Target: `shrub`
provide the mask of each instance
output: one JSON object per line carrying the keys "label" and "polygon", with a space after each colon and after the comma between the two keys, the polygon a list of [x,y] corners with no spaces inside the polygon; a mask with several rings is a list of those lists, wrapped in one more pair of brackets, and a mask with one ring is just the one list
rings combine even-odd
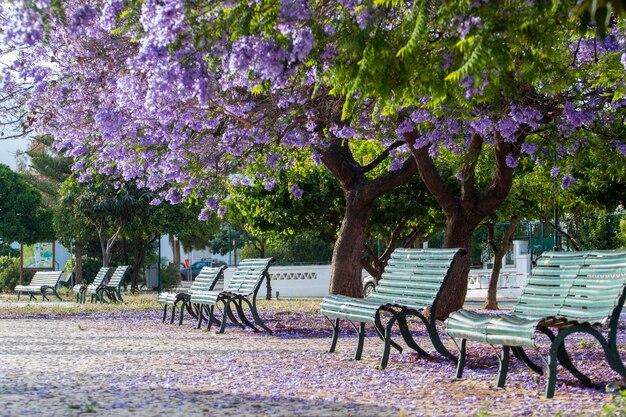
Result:
{"label": "shrub", "polygon": [[179,284],[181,280],[180,269],[179,265],[173,263],[169,263],[167,268],[161,270],[162,286],[164,290],[170,290],[174,288]]}
{"label": "shrub", "polygon": [[[19,281],[20,271],[20,257],[8,257],[4,256],[0,258],[0,290],[7,292],[12,292]],[[29,270],[25,270],[23,273],[23,283],[25,284],[29,283],[35,271]]]}

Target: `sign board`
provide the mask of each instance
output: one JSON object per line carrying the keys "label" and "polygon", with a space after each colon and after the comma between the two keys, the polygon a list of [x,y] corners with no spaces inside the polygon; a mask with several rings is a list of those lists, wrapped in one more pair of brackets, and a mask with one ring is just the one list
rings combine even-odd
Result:
{"label": "sign board", "polygon": [[32,245],[21,244],[21,249],[22,269],[54,269],[55,263],[54,242],[39,242]]}

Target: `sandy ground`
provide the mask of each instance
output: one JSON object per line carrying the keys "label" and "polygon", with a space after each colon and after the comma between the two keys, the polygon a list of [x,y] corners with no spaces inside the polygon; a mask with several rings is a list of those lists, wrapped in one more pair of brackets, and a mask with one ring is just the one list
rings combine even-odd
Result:
{"label": "sandy ground", "polygon": [[[556,397],[550,401],[543,398],[544,379],[517,365],[511,369],[506,390],[493,388],[498,362],[493,358],[472,364],[472,350],[463,380],[454,379],[454,365],[435,353],[430,358],[421,358],[409,353],[393,354],[388,368],[381,372],[377,368],[382,345],[376,337],[367,337],[362,361],[350,360],[356,340],[353,334],[339,340],[337,354],[327,354],[330,331],[308,332],[290,331],[290,318],[284,318],[277,334],[272,336],[229,328],[225,334],[197,330],[190,321],[180,326],[161,323],[159,311],[127,312],[71,316],[13,317],[0,319],[0,416],[76,416],[80,415],[131,416],[182,415],[187,416],[366,416],[473,415],[489,416],[512,415],[598,415],[604,404],[614,399],[600,389],[583,388],[561,371]],[[615,375],[604,365],[598,371],[605,385]]]}

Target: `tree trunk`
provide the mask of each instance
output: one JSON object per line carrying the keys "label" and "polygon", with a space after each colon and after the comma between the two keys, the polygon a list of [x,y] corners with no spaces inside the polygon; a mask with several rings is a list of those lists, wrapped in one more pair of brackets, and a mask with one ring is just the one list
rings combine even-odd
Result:
{"label": "tree trunk", "polygon": [[490,310],[498,310],[499,308],[497,302],[497,286],[500,273],[502,266],[502,259],[511,248],[512,246],[512,237],[517,225],[517,217],[512,215],[510,223],[503,237],[502,243],[499,248],[496,247],[495,240],[495,236],[493,224],[488,226],[489,236],[489,243],[494,251],[495,255],[493,263],[493,267],[489,282],[487,296],[483,308]]}
{"label": "tree trunk", "polygon": [[134,293],[138,290],[138,284],[139,272],[143,266],[146,257],[148,246],[147,242],[142,239],[138,239],[136,245],[137,249],[135,253],[135,261],[131,270],[130,279],[131,277],[131,292]]}
{"label": "tree trunk", "polygon": [[436,316],[437,320],[443,320],[447,318],[450,313],[462,308],[467,294],[468,276],[471,263],[472,239],[472,235],[475,228],[467,218],[460,213],[457,213],[446,220],[446,230],[444,240],[444,248],[461,248],[465,249],[467,253],[465,256],[459,257],[450,273],[448,280],[442,291],[437,307]]}
{"label": "tree trunk", "polygon": [[176,265],[180,265],[181,260],[180,243],[179,241],[174,234],[170,233],[168,237],[169,242],[172,249],[172,263]]}
{"label": "tree trunk", "polygon": [[333,250],[333,260],[331,270],[331,276],[330,293],[346,295],[354,297],[363,297],[360,265],[372,207],[372,201],[363,202],[358,199],[358,191],[346,192],[346,209],[338,237]]}
{"label": "tree trunk", "polygon": [[75,257],[74,280],[75,284],[82,284],[83,280],[83,258],[82,260],[83,252],[83,246],[76,243],[74,256]]}

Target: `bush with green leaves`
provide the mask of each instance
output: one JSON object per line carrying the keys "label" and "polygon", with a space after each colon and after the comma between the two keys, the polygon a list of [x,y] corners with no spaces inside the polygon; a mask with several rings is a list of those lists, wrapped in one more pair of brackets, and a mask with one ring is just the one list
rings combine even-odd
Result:
{"label": "bush with green leaves", "polygon": [[180,269],[179,265],[173,263],[169,263],[166,268],[163,268],[161,272],[162,284],[162,288],[165,290],[170,290],[175,288],[179,284],[181,280]]}
{"label": "bush with green leaves", "polygon": [[[20,258],[16,257],[0,256],[0,291],[5,292],[12,292],[19,281],[20,273]],[[29,270],[23,271],[22,282],[25,284],[29,283],[35,271]]]}

